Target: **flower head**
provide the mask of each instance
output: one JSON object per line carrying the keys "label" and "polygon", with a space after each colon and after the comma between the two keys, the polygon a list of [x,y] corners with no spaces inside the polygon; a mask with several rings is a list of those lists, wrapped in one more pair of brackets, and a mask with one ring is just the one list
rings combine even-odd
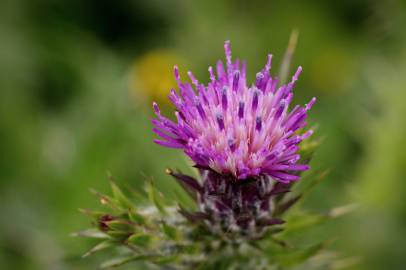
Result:
{"label": "flower head", "polygon": [[178,70],[176,66],[174,71],[179,90],[179,94],[172,88],[169,98],[177,109],[175,113],[177,119],[176,123],[161,115],[158,105],[154,102],[153,106],[158,119],[151,120],[155,126],[154,132],[161,137],[156,143],[167,147],[183,149],[186,154],[200,167],[210,169],[220,174],[229,175],[238,180],[263,176],[269,176],[281,182],[288,183],[298,179],[296,172],[309,169],[306,164],[299,164],[298,144],[312,134],[312,130],[299,134],[299,130],[306,126],[307,112],[315,101],[315,97],[304,107],[296,106],[289,111],[289,106],[293,97],[292,90],[302,69],[298,68],[291,81],[285,85],[278,86],[278,79],[270,75],[272,55],[268,55],[266,66],[256,76],[256,81],[251,86],[247,86],[246,75],[246,63],[236,60],[232,62],[230,44],[227,40],[225,44],[226,64],[218,61],[215,74],[212,67],[209,67],[210,81],[207,86],[199,82],[192,73],[188,72],[191,83],[181,82]]}

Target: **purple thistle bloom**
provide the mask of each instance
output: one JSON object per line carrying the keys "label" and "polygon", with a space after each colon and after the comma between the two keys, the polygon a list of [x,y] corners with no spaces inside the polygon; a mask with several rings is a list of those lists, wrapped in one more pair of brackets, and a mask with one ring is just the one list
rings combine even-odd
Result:
{"label": "purple thistle bloom", "polygon": [[309,169],[308,165],[297,163],[300,157],[297,153],[299,149],[298,144],[312,134],[312,130],[302,133],[297,132],[306,126],[307,112],[315,102],[315,97],[303,107],[296,106],[290,111],[289,106],[293,96],[292,89],[302,70],[300,66],[289,83],[278,87],[278,79],[271,76],[269,72],[271,68],[272,55],[268,55],[266,66],[257,74],[255,83],[249,88],[246,79],[246,64],[238,60],[232,61],[230,43],[225,41],[226,66],[219,60],[216,67],[217,78],[214,73],[213,68],[209,66],[210,81],[207,86],[198,82],[192,73],[188,72],[192,84],[185,82],[181,82],[178,70],[176,66],[174,71],[179,90],[179,94],[172,88],[169,98],[178,110],[174,113],[178,119],[176,123],[161,115],[158,105],[154,102],[153,107],[158,119],[151,120],[155,127],[154,132],[161,137],[156,143],[167,147],[183,149],[186,154],[201,168],[210,169],[222,175],[230,175],[232,179],[259,178],[263,176],[268,176],[283,183],[288,183],[299,178],[297,172]]}

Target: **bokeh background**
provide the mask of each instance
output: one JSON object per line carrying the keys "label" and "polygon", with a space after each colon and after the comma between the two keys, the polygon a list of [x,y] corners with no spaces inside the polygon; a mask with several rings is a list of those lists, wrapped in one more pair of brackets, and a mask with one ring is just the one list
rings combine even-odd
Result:
{"label": "bokeh background", "polygon": [[313,96],[319,97],[310,117],[318,126],[317,135],[324,139],[313,162],[313,168],[331,168],[330,176],[312,193],[305,206],[314,211],[322,211],[341,204],[356,203],[359,207],[353,214],[325,225],[315,237],[334,237],[336,241],[333,247],[341,254],[360,262],[347,269],[404,269],[406,262],[406,7],[405,1],[355,0],[274,1],[210,0],[199,1],[173,0],[1,0],[0,8],[0,269],[94,269],[100,257],[81,259],[81,255],[92,245],[91,241],[69,237],[69,233],[89,226],[89,220],[76,210],[80,207],[92,208],[98,204],[87,188],[92,187],[104,192],[109,190],[106,171],[111,171],[121,185],[139,188],[147,178],[153,177],[168,196],[175,196],[173,181],[163,173],[166,167],[187,169],[187,162],[180,152],[161,148],[153,144],[150,122],[152,100],[156,100],[170,109],[165,97],[173,84],[172,67],[176,62],[183,71],[192,70],[201,81],[208,81],[207,67],[223,56],[223,41],[232,40],[233,55],[248,60],[250,78],[264,65],[268,51],[274,54],[274,75],[281,61],[292,29],[299,30],[299,39],[292,66],[303,65],[304,71],[296,88],[296,102],[304,103]]}

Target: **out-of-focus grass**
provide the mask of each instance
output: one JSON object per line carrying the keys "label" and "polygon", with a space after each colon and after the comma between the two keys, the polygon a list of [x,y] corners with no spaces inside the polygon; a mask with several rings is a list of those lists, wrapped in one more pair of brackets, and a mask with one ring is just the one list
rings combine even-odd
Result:
{"label": "out-of-focus grass", "polygon": [[[95,207],[94,199],[88,191],[89,187],[107,191],[106,170],[110,170],[121,185],[139,188],[147,177],[153,177],[169,196],[176,196],[174,183],[163,172],[166,167],[187,169],[186,162],[179,151],[160,148],[152,143],[150,99],[161,99],[167,89],[153,89],[147,85],[168,85],[168,77],[160,72],[162,66],[168,66],[168,75],[173,64],[166,57],[156,64],[145,65],[145,57],[158,50],[176,52],[176,59],[183,59],[202,82],[208,80],[207,67],[223,56],[223,41],[231,38],[234,56],[247,59],[249,75],[253,80],[256,71],[264,65],[267,53],[274,53],[274,75],[279,65],[292,28],[299,30],[299,40],[293,63],[305,68],[295,91],[297,102],[304,103],[314,95],[319,98],[309,118],[320,125],[316,135],[324,138],[313,164],[313,168],[332,168],[332,173],[307,202],[309,209],[320,210],[347,202],[359,202],[360,210],[348,218],[329,225],[315,233],[315,237],[334,237],[338,239],[337,248],[345,255],[364,257],[363,263],[355,269],[402,269],[405,261],[402,255],[405,220],[402,199],[405,188],[402,178],[406,160],[404,142],[406,131],[403,117],[406,106],[405,94],[404,25],[405,4],[400,1],[294,1],[290,2],[262,1],[158,1],[89,1],[5,0],[0,5],[0,150],[1,179],[0,184],[0,265],[8,269],[90,269],[96,264],[92,259],[79,259],[90,243],[69,237],[70,233],[86,226],[87,219],[76,212],[77,207]],[[135,68],[142,71],[150,77],[136,76],[134,84],[144,89],[128,89]]]}

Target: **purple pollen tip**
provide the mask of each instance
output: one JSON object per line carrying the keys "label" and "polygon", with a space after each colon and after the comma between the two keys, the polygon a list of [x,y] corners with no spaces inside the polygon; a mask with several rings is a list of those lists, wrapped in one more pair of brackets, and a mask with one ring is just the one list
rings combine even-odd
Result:
{"label": "purple pollen tip", "polygon": [[256,79],[258,80],[259,79],[263,79],[264,78],[264,74],[262,72],[258,72],[256,75]]}
{"label": "purple pollen tip", "polygon": [[265,77],[263,73],[261,72],[260,72],[256,74],[256,86],[259,87],[262,82],[262,81],[264,78]]}
{"label": "purple pollen tip", "polygon": [[160,110],[156,102],[153,102],[153,108],[156,114],[160,114]]}
{"label": "purple pollen tip", "polygon": [[253,93],[252,108],[252,112],[255,112],[257,108],[258,104],[258,101],[259,91],[258,91],[255,89]]}
{"label": "purple pollen tip", "polygon": [[179,81],[180,79],[180,77],[178,67],[176,64],[174,67],[174,75],[176,80]]}
{"label": "purple pollen tip", "polygon": [[230,149],[230,150],[234,152],[236,148],[235,141],[236,140],[230,139],[228,141],[228,145]]}
{"label": "purple pollen tip", "polygon": [[257,117],[256,120],[256,129],[257,131],[261,131],[262,125],[262,119],[261,117]]}
{"label": "purple pollen tip", "polygon": [[233,82],[233,91],[237,91],[238,89],[239,81],[240,73],[239,71],[235,71],[234,73]]}
{"label": "purple pollen tip", "polygon": [[220,130],[224,130],[225,127],[224,124],[223,116],[221,114],[217,114],[216,117],[216,121],[217,119],[218,126]]}
{"label": "purple pollen tip", "polygon": [[204,110],[199,100],[195,100],[195,105],[198,111],[198,112],[202,119],[205,119],[206,117]]}
{"label": "purple pollen tip", "polygon": [[285,108],[285,104],[286,102],[285,100],[281,100],[279,107],[275,114],[275,118],[278,119],[279,119],[283,112]]}
{"label": "purple pollen tip", "polygon": [[225,87],[227,86],[223,87],[222,92],[222,106],[223,110],[227,110],[227,87]]}
{"label": "purple pollen tip", "polygon": [[239,103],[238,112],[238,116],[240,119],[243,118],[244,114],[244,102],[240,101]]}

